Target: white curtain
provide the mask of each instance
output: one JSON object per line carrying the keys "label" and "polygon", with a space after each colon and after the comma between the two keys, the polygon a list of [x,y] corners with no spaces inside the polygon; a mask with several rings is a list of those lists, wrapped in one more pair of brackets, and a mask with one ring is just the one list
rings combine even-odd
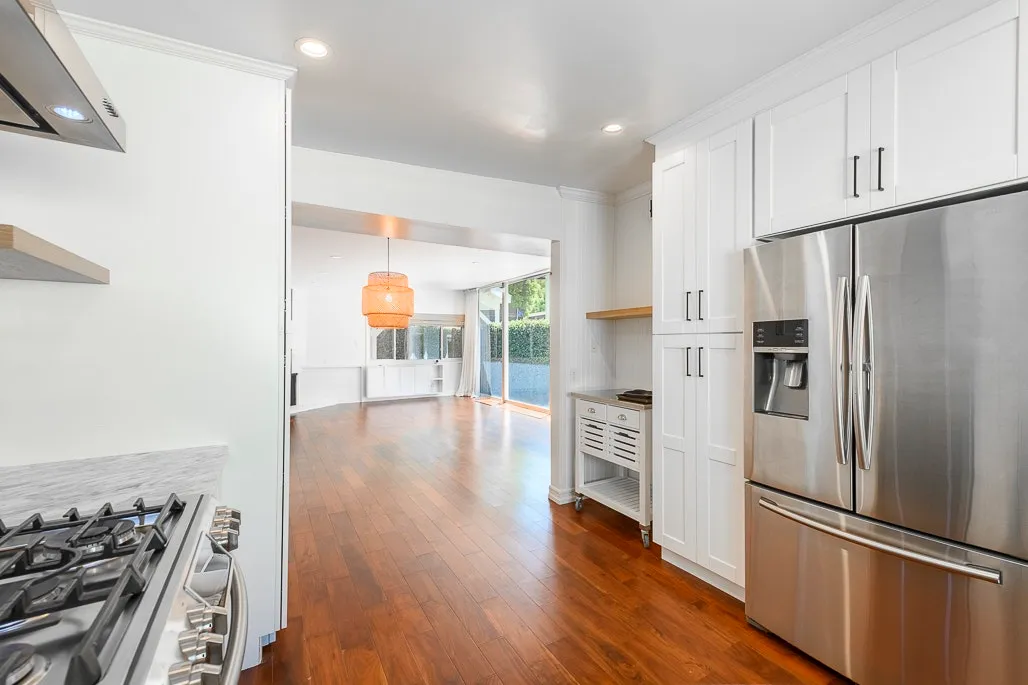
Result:
{"label": "white curtain", "polygon": [[479,298],[477,289],[465,291],[465,310],[463,342],[462,372],[456,396],[469,397],[478,396],[480,374],[479,325]]}

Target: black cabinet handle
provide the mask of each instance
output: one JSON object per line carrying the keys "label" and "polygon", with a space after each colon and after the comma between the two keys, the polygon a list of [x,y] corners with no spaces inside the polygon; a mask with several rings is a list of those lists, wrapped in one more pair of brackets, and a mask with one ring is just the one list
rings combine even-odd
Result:
{"label": "black cabinet handle", "polygon": [[685,294],[686,297],[685,302],[685,317],[686,321],[692,321],[690,314],[690,309],[691,291],[687,291]]}
{"label": "black cabinet handle", "polygon": [[698,347],[698,378],[704,378],[702,367],[702,357],[703,347]]}
{"label": "black cabinet handle", "polygon": [[702,298],[704,290],[698,290],[698,320],[703,322]]}
{"label": "black cabinet handle", "polygon": [[859,198],[860,196],[858,190],[858,162],[860,158],[859,155],[854,155],[853,160],[853,198]]}
{"label": "black cabinet handle", "polygon": [[690,369],[690,365],[689,361],[692,348],[687,346],[685,356],[685,369],[687,378],[692,376]]}
{"label": "black cabinet handle", "polygon": [[884,191],[882,170],[883,168],[883,154],[886,148],[882,147],[877,147],[878,155],[878,191]]}

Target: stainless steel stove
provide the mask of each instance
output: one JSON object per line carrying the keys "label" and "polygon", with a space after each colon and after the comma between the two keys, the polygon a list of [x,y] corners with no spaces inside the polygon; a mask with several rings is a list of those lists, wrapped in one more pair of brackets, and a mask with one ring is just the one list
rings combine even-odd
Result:
{"label": "stainless steel stove", "polygon": [[0,521],[0,685],[232,685],[238,681],[246,633],[246,595],[241,571],[230,553],[238,544],[240,513],[220,506],[209,496],[171,497],[154,507],[138,499],[132,509],[116,511],[109,503],[87,517],[73,508],[60,519],[48,521],[38,514],[11,528]]}

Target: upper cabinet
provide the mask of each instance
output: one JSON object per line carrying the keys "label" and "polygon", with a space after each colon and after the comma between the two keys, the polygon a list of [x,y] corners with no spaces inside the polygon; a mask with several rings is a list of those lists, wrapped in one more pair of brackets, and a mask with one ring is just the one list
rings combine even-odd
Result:
{"label": "upper cabinet", "polygon": [[755,120],[754,233],[757,237],[1028,176],[1028,99],[1019,107],[1028,83],[1028,68],[1019,68],[1019,57],[1028,64],[1028,37],[1020,24],[1018,0],[1002,0],[901,48],[861,68],[758,115]]}
{"label": "upper cabinet", "polygon": [[1028,174],[1028,158],[1018,155],[1018,99],[1024,96],[1025,73],[1018,69],[1019,45],[1028,33],[1020,28],[1017,0],[1006,0],[986,8],[879,59],[872,64],[871,151],[874,160],[870,190],[872,209],[879,209],[1011,180]]}
{"label": "upper cabinet", "polygon": [[870,67],[864,67],[758,115],[755,120],[755,235],[764,235],[867,211],[869,204],[867,191],[869,162],[867,150],[870,146]]}
{"label": "upper cabinet", "polygon": [[742,320],[741,284],[742,280],[741,250],[752,240],[752,190],[753,130],[751,120],[746,120],[687,149],[657,160],[654,165],[654,238],[653,242],[654,286],[654,334],[741,332]]}

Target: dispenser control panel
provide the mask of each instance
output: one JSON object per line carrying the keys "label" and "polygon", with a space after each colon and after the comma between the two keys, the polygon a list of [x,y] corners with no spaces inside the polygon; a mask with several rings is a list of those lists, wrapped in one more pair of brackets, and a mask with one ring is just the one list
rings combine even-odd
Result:
{"label": "dispenser control panel", "polygon": [[754,322],[753,327],[753,344],[755,348],[783,348],[808,347],[808,320],[803,319],[785,320]]}

